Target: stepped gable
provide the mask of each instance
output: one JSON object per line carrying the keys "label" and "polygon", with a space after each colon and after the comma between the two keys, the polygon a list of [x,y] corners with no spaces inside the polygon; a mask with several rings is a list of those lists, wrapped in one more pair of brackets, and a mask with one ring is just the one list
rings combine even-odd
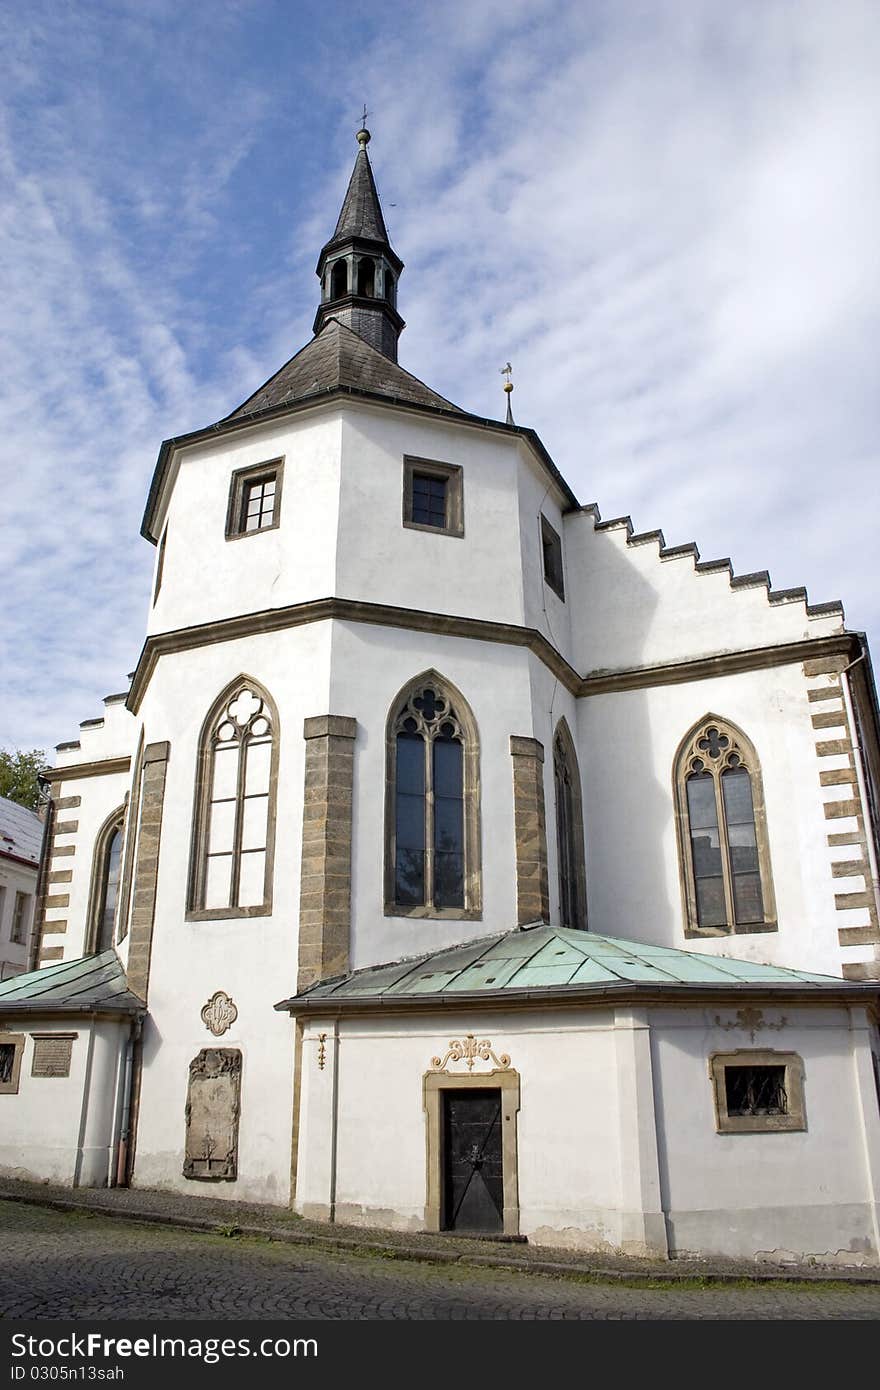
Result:
{"label": "stepped gable", "polygon": [[361,393],[461,413],[458,408],[332,317],[316,336],[249,398],[221,423],[238,419],[334,391]]}
{"label": "stepped gable", "polygon": [[742,575],[735,575],[729,557],[705,562],[700,560],[700,553],[696,543],[690,542],[671,547],[666,545],[662,529],[636,533],[629,515],[602,521],[597,503],[583,505],[579,510],[593,517],[595,531],[608,531],[625,528],[627,546],[636,546],[654,543],[658,544],[659,558],[664,561],[688,557],[693,557],[695,572],[699,574],[717,573],[724,570],[728,572],[731,590],[763,587],[767,592],[768,602],[772,605],[800,602],[804,603],[807,617],[820,617],[838,614],[843,618],[844,610],[842,602],[837,600],[816,604],[809,604],[806,587],[778,590],[772,589],[769,571],[765,570]]}

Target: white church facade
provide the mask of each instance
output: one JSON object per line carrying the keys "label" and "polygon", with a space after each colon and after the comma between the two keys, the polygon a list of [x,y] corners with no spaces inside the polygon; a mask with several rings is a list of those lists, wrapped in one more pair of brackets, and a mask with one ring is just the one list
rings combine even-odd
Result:
{"label": "white church facade", "polygon": [[306,1216],[370,1226],[506,1233],[548,1244],[672,1257],[685,1252],[875,1264],[880,1260],[880,943],[877,860],[880,763],[876,696],[864,637],[847,629],[839,604],[809,605],[804,590],[772,592],[766,574],[745,575],[580,505],[533,430],[463,412],[397,365],[399,259],[389,244],[363,133],[338,225],[317,263],[321,287],[314,339],[226,420],[162,445],[142,526],[157,555],[147,634],[130,686],[58,750],[40,891],[38,969],[0,986],[0,1173],[92,1186],[120,1183],[286,1205]]}

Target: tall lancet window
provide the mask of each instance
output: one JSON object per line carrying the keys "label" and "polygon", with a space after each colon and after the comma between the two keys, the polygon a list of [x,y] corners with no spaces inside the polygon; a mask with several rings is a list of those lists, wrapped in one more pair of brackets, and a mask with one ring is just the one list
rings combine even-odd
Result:
{"label": "tall lancet window", "polygon": [[566,720],[561,718],[557,727],[553,745],[560,911],[560,920],[563,927],[587,930],[586,879],[582,801],[579,767],[574,743]]}
{"label": "tall lancet window", "polygon": [[197,917],[248,916],[271,912],[278,731],[277,713],[268,694],[253,680],[244,676],[227,689],[211,709],[203,728],[199,754],[190,891],[189,915]]}
{"label": "tall lancet window", "polygon": [[96,841],[91,880],[88,923],[87,952],[101,952],[113,947],[115,920],[120,881],[124,812],[124,807],[120,807],[111,814],[100,829]]}
{"label": "tall lancet window", "polygon": [[387,744],[386,849],[386,914],[428,917],[476,918],[481,914],[479,825],[478,748],[476,728],[471,712],[460,693],[432,671],[407,687],[395,701],[389,722]]}
{"label": "tall lancet window", "polygon": [[761,775],[756,752],[746,736],[729,722],[710,715],[686,736],[679,750],[676,765],[676,793],[681,864],[688,933],[710,935],[775,930],[776,924]]}

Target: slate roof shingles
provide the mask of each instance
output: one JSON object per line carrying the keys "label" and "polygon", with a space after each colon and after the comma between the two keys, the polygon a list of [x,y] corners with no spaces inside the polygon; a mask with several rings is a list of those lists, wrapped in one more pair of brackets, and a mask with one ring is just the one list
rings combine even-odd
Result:
{"label": "slate roof shingles", "polygon": [[320,332],[273,376],[226,419],[231,420],[294,402],[338,388],[346,388],[458,412],[459,408],[432,390],[336,319],[329,319]]}

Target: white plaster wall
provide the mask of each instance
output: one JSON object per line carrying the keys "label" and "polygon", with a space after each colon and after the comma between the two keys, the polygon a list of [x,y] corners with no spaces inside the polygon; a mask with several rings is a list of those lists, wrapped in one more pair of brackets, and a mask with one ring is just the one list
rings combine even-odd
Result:
{"label": "white plaster wall", "polygon": [[[168,524],[161,589],[148,614],[148,632],[167,631],[265,609],[322,598],[333,593],[335,545],[338,512],[341,422],[339,409],[322,409],[181,449],[168,504],[159,521],[162,529]],[[233,471],[284,456],[284,470],[279,527],[232,540],[225,537],[230,486]]]}
{"label": "white plaster wall", "polygon": [[[570,513],[565,520],[567,572],[575,598],[572,608],[573,663],[583,674],[681,661],[711,654],[803,640],[844,630],[841,614],[808,617],[803,600],[770,605],[765,586],[731,590],[727,571],[696,573],[692,555],[660,559],[657,540],[635,545],[627,544],[625,525],[597,532],[590,512]],[[814,600],[837,597],[813,594]]]}
{"label": "white plaster wall", "polygon": [[[828,848],[823,802],[840,793],[838,788],[820,789],[816,741],[802,668],[799,664],[680,684],[597,696],[579,701],[577,740],[584,794],[590,928],[600,933],[836,975],[842,973],[837,928],[846,925],[846,914],[835,910],[834,895],[841,881],[832,879],[829,864],[843,852]],[[673,796],[673,766],[679,743],[692,726],[709,712],[735,722],[752,741],[761,764],[779,929],[776,933],[740,934],[718,938],[685,938]]]}
{"label": "white plaster wall", "polygon": [[[289,1190],[293,1048],[293,1029],[287,1015],[274,1012],[273,1004],[293,993],[296,985],[304,761],[303,719],[327,712],[330,647],[329,624],[314,624],[279,634],[260,635],[161,658],[142,707],[146,742],[169,741],[149,991],[150,1017],[144,1031],[144,1068],[134,1184],[166,1187],[238,1200],[287,1201]],[[240,674],[251,675],[267,689],[278,707],[280,737],[273,909],[270,916],[188,922],[185,918],[198,740],[204,718],[219,693]],[[203,1184],[181,1177],[188,1065],[202,1047],[241,1047],[243,1059],[238,1181]],[[200,1009],[218,988],[232,996],[240,1014],[231,1031],[216,1040],[200,1019]]]}
{"label": "white plaster wall", "polygon": [[[520,1230],[536,1243],[610,1251],[621,1247],[634,1212],[624,1210],[621,1194],[638,1190],[637,1168],[651,1149],[638,1134],[639,1126],[652,1123],[650,1089],[638,1123],[622,1111],[622,1052],[616,1051],[613,1013],[608,1009],[490,1013],[452,1008],[445,1016],[354,1019],[335,1022],[313,1018],[305,1024],[301,1076],[302,1105],[295,1208],[303,1214],[327,1218],[334,1198],[337,1221],[415,1229],[424,1227],[427,1180],[426,1122],[423,1107],[423,1079],[435,1055],[443,1058],[451,1040],[471,1033],[488,1040],[496,1055],[507,1053],[521,1081],[517,1127]],[[694,1007],[651,1011],[654,1107],[660,1192],[673,1252],[763,1257],[829,1258],[844,1264],[877,1263],[873,1200],[862,1137],[862,1112],[846,1009],[765,1009],[765,1029],[754,1043],[743,1028],[718,1026],[737,1022],[735,1009]],[[717,1134],[708,1057],[742,1047],[796,1051],[804,1061],[807,1131],[776,1134]],[[871,1141],[876,1162],[880,1121],[872,1114]],[[489,1076],[495,1062],[476,1061],[474,1073]],[[468,1075],[465,1065],[452,1063],[448,1071]]]}
{"label": "white plaster wall", "polygon": [[[18,1094],[0,1096],[0,1174],[27,1180],[58,1182],[67,1185],[106,1186],[110,1175],[117,1131],[121,1066],[129,1025],[124,1022],[71,1019],[46,1019],[24,1015],[18,1019],[5,1017],[0,1024],[0,1032],[26,1034]],[[69,1077],[32,1077],[33,1033],[74,1033]]]}
{"label": "white plaster wall", "polygon": [[[753,1036],[737,1023],[735,1008],[654,1013],[653,1056],[662,1188],[672,1251],[747,1256],[835,1257],[845,1262],[877,1261],[869,1178],[861,1138],[862,1118],[847,1010],[778,1007],[764,1009],[764,1024]],[[740,1049],[768,1049],[799,1054],[805,1064],[804,1092],[807,1126],[804,1132],[717,1134],[708,1059],[714,1053],[729,1053]]]}
{"label": "white plaster wall", "polygon": [[[519,520],[521,537],[523,610],[525,626],[535,628],[571,662],[571,609],[578,606],[579,596],[569,580],[577,571],[570,571],[567,550],[566,528],[560,503],[563,499],[556,486],[536,462],[532,451],[521,445],[519,459],[518,482]],[[561,599],[544,578],[541,520],[542,513],[560,537],[562,545],[565,599]]]}
{"label": "white plaster wall", "polygon": [[[34,915],[37,867],[31,867],[0,853],[0,981],[11,978],[27,969],[29,947]],[[29,897],[25,913],[21,942],[13,942],[11,938],[15,911],[16,896],[20,892]]]}
{"label": "white plaster wall", "polygon": [[[536,1010],[533,1016],[451,1010],[445,1017],[342,1021],[339,1026],[335,1201],[338,1221],[416,1229],[424,1227],[426,1195],[426,1123],[423,1105],[423,1080],[434,1056],[444,1057],[451,1040],[472,1032],[488,1040],[498,1056],[506,1052],[520,1077],[520,1110],[517,1118],[520,1230],[544,1243],[560,1243],[561,1232],[585,1248],[608,1248],[620,1239],[620,1158],[616,1118],[617,1094],[612,1017],[607,1011],[579,1017]],[[301,1088],[302,1101],[296,1208],[306,1215],[326,1216],[331,1186],[334,1067],[337,1061],[333,1022],[314,1020],[304,1030]],[[474,1074],[491,1072],[495,1063],[477,1061]],[[319,1034],[326,1033],[323,1070],[319,1064]],[[468,1075],[464,1063],[451,1065],[450,1071]]]}
{"label": "white plaster wall", "polygon": [[[519,456],[516,442],[473,428],[464,428],[443,420],[366,407],[347,408],[342,423],[342,474],[335,590],[342,597],[475,618],[520,624],[523,620],[519,513],[517,499]],[[403,471],[404,454],[462,466],[464,535],[460,538],[409,528],[402,525]]]}

